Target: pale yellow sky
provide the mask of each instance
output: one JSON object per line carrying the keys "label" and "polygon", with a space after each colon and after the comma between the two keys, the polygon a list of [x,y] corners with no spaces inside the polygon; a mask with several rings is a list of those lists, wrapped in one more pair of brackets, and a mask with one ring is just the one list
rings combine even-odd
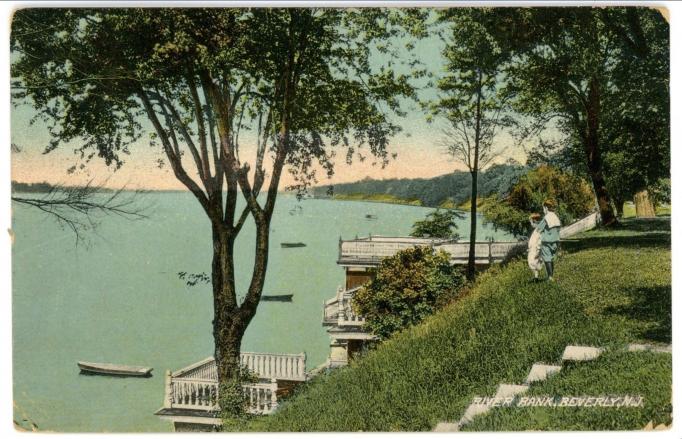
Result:
{"label": "pale yellow sky", "polygon": [[[42,154],[43,147],[47,142],[49,135],[44,127],[36,126],[30,128],[19,120],[14,120],[12,128],[12,141],[22,148],[20,152],[12,154],[12,180],[30,183],[44,181],[69,185],[84,184],[89,181],[115,188],[124,186],[130,189],[185,190],[184,186],[176,179],[167,163],[160,168],[157,161],[165,157],[160,150],[154,150],[141,142],[133,147],[129,156],[122,156],[125,164],[118,170],[106,167],[101,159],[96,157],[83,168],[69,174],[66,170],[83,162],[74,151],[77,144],[62,147],[48,154]],[[427,125],[425,120],[420,124],[412,123],[411,135],[400,134],[389,144],[389,153],[395,152],[398,156],[383,169],[378,165],[372,166],[372,156],[366,153],[367,158],[363,163],[356,159],[351,166],[345,163],[345,152],[339,152],[336,159],[334,176],[328,180],[323,170],[318,170],[318,185],[324,185],[356,181],[368,176],[375,179],[406,178],[429,178],[457,170],[464,170],[464,166],[445,154],[442,147],[438,145],[439,135],[434,134],[434,127]],[[512,158],[523,162],[526,154],[520,149],[510,148],[501,159]],[[280,190],[293,183],[292,177],[286,171],[282,178]],[[188,157],[183,163],[193,176],[194,164]],[[500,136],[500,144],[509,144],[511,139]],[[242,159],[252,162],[245,151]]]}

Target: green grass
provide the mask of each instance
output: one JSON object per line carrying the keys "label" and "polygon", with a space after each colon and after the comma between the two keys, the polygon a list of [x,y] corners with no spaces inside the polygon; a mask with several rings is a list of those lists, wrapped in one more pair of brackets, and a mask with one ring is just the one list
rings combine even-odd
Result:
{"label": "green grass", "polygon": [[[634,203],[630,202],[626,202],[623,207],[623,218],[632,218],[636,217],[636,211]],[[670,205],[662,206],[660,205],[655,207],[655,212],[657,216],[671,216],[671,209]]]}
{"label": "green grass", "polygon": [[578,396],[643,396],[643,407],[515,407],[493,408],[488,414],[474,418],[473,422],[463,427],[464,431],[581,430],[631,430],[643,428],[648,422],[670,424],[672,420],[671,387],[672,355],[647,352],[628,353],[624,352],[607,352],[595,361],[570,364],[545,382],[531,387],[523,396],[536,397],[550,396],[555,398]]}
{"label": "green grass", "polygon": [[[671,277],[669,220],[645,220],[623,220],[621,228],[611,231],[594,231],[562,243],[562,251],[556,265],[556,283],[531,283],[525,260],[516,260],[503,267],[493,267],[481,275],[468,293],[418,325],[401,332],[349,366],[319,377],[299,391],[292,399],[283,403],[274,415],[254,421],[248,429],[260,431],[407,431],[430,430],[440,421],[458,420],[474,396],[493,395],[498,382],[521,383],[534,362],[557,362],[566,344],[587,344],[615,348],[630,342],[671,342]],[[634,428],[632,417],[603,419],[597,415],[598,420],[575,424],[572,420],[556,424],[568,428]],[[651,377],[646,368],[630,370],[637,381],[648,381]],[[657,387],[670,388],[669,375],[656,373]],[[653,410],[657,413],[669,412],[669,406],[656,404]],[[527,428],[544,428],[545,424],[534,425],[530,420]]]}
{"label": "green grass", "polygon": [[379,202],[382,203],[397,204],[419,206],[423,205],[419,199],[404,199],[388,194],[374,194],[352,193],[350,194],[335,194],[332,199],[351,201]]}

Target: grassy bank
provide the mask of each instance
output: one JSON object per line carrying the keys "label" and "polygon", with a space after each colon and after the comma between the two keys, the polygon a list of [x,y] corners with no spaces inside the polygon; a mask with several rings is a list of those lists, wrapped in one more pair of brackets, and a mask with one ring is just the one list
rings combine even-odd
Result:
{"label": "grassy bank", "polygon": [[415,199],[407,199],[399,198],[389,194],[374,194],[352,193],[350,194],[335,194],[332,198],[336,200],[355,201],[375,202],[417,206],[422,206],[421,200]]}
{"label": "grassy bank", "polygon": [[[504,267],[495,267],[482,274],[468,293],[419,325],[404,331],[347,367],[317,378],[280,407],[276,414],[259,419],[250,425],[250,429],[264,431],[349,431],[430,430],[440,421],[458,420],[474,396],[492,395],[500,382],[522,382],[534,362],[557,362],[566,344],[587,344],[617,348],[628,342],[671,342],[671,278],[669,220],[644,220],[624,220],[622,228],[614,231],[594,231],[562,243],[562,252],[556,266],[556,283],[531,283],[525,260],[514,261]],[[590,425],[615,429],[633,428],[642,418],[615,417],[608,421],[584,420]],[[643,367],[627,371],[629,380],[645,382],[651,379],[650,369]],[[643,409],[669,414],[669,406],[655,399],[647,399]],[[665,371],[654,375],[662,388],[670,388],[669,366],[659,364]],[[605,362],[599,373],[618,373],[621,361]],[[538,429],[546,426],[530,414],[523,428]],[[562,428],[585,427],[568,419]]]}
{"label": "grassy bank", "polygon": [[542,384],[532,386],[524,396],[533,397],[553,396],[560,397],[564,396],[627,395],[643,397],[644,407],[621,407],[617,408],[573,407],[553,408],[547,407],[524,407],[493,408],[488,414],[475,418],[473,422],[465,426],[464,431],[512,431],[535,430],[551,431],[570,430],[605,430],[614,429],[623,430],[640,429],[652,420],[654,425],[670,423],[672,410],[671,398],[672,366],[672,355],[647,352],[628,353],[624,352],[607,352],[595,361],[565,366],[561,373],[552,377]]}

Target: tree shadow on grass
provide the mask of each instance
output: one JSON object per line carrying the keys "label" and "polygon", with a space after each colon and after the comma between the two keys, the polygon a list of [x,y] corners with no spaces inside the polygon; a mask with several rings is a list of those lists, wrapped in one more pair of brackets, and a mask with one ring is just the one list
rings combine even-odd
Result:
{"label": "tree shadow on grass", "polygon": [[640,323],[641,330],[635,335],[644,339],[664,343],[671,343],[671,322],[672,318],[671,291],[671,286],[657,286],[655,287],[646,287],[634,288],[624,291],[631,299],[630,303],[626,305],[614,306],[604,309],[604,314],[609,314],[622,316]]}
{"label": "tree shadow on grass", "polygon": [[569,252],[574,252],[583,250],[612,247],[613,248],[665,248],[669,249],[671,246],[671,237],[669,233],[649,233],[644,235],[613,236],[609,237],[601,236],[589,236],[578,239],[566,239],[561,241],[561,248]]}
{"label": "tree shadow on grass", "polygon": [[589,249],[609,247],[632,248],[670,248],[671,244],[670,223],[670,218],[653,218],[651,219],[624,219],[617,227],[609,228],[600,228],[573,239],[569,238],[561,241],[561,248],[571,252]]}

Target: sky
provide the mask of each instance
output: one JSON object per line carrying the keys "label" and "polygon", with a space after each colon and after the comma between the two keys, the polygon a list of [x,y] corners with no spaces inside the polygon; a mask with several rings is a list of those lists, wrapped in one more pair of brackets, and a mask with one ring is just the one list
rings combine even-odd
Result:
{"label": "sky", "polygon": [[[35,114],[30,105],[14,102],[10,115],[11,123],[11,142],[21,148],[19,152],[12,153],[12,180],[29,183],[46,181],[53,184],[76,185],[89,182],[115,188],[162,190],[185,190],[184,186],[174,176],[168,165],[159,167],[157,162],[165,157],[160,148],[155,149],[149,146],[146,135],[131,148],[131,155],[123,156],[124,164],[119,170],[105,166],[102,160],[94,159],[83,168],[71,173],[66,170],[83,162],[74,151],[78,146],[78,142],[73,142],[47,154],[42,153],[51,138],[43,122],[28,123]],[[429,125],[423,110],[414,103],[406,103],[406,117],[394,117],[394,121],[404,130],[392,139],[388,148],[389,152],[398,154],[384,169],[378,165],[373,166],[370,157],[362,163],[356,160],[351,166],[345,163],[345,153],[339,153],[335,165],[335,175],[328,180],[323,172],[319,172],[318,185],[324,185],[355,181],[368,177],[375,179],[404,178],[428,178],[466,168],[446,154],[442,145],[443,135],[437,122]],[[430,71],[437,75],[443,71],[441,52],[443,43],[435,36],[417,42],[416,52]],[[512,145],[511,137],[503,135],[498,137],[498,146],[507,149],[499,161],[511,158],[521,162],[525,162],[525,154],[523,150]],[[241,139],[242,149],[254,151],[253,136],[244,135]],[[293,179],[286,171],[282,177],[280,190],[293,183]],[[434,97],[436,92],[432,89],[424,89],[420,91],[421,97]],[[380,65],[381,59],[377,56],[373,61]]]}

